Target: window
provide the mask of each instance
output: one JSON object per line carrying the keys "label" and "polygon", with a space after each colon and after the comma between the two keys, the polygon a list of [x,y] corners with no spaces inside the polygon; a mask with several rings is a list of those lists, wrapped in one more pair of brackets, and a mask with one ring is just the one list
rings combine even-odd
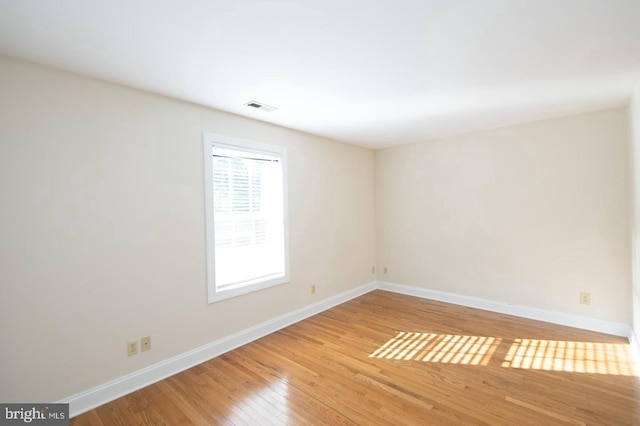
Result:
{"label": "window", "polygon": [[286,150],[280,147],[239,140],[223,136],[204,133],[207,266],[209,303],[284,283],[289,281],[288,242]]}

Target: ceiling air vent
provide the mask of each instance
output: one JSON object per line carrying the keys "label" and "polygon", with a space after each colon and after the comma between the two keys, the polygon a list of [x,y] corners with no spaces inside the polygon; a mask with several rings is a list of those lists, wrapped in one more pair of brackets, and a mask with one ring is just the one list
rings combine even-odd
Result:
{"label": "ceiling air vent", "polygon": [[244,104],[246,105],[246,106],[257,109],[267,112],[271,112],[277,109],[278,108],[268,105],[255,101],[250,101]]}

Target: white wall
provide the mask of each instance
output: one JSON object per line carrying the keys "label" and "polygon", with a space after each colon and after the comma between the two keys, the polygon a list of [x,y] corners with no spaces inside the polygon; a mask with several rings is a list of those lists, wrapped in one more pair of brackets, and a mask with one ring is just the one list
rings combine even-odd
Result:
{"label": "white wall", "polygon": [[[55,401],[307,305],[374,280],[374,155],[371,151],[182,102],[2,57],[0,61],[0,401]],[[204,209],[202,135],[203,131],[287,146],[289,156],[291,283],[210,305],[206,304]],[[126,340],[152,335],[152,351],[126,357]],[[312,283],[318,287],[315,295],[309,294]]]}
{"label": "white wall", "polygon": [[[387,265],[389,274],[379,274],[379,280],[629,324],[631,320],[630,236],[628,190],[628,122],[626,108],[500,129],[448,139],[376,151],[376,208],[377,262],[379,270]],[[579,305],[579,294],[582,290],[592,293],[592,306]]]}
{"label": "white wall", "polygon": [[633,283],[632,287],[633,319],[632,326],[637,337],[640,333],[640,80],[633,93],[629,110],[630,124],[632,181],[631,187],[632,221],[632,263]]}

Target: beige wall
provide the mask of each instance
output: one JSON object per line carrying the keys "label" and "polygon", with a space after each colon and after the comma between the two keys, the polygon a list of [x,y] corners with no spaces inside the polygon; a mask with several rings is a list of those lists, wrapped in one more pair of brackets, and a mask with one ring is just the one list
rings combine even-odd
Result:
{"label": "beige wall", "polygon": [[[631,320],[630,236],[628,192],[628,121],[626,108],[506,128],[454,138],[376,151],[376,207],[377,263],[379,268],[388,267],[388,275],[378,274],[379,280],[629,324]],[[592,293],[592,306],[579,305],[579,294],[582,290]]]}
{"label": "beige wall", "polygon": [[633,307],[633,328],[637,337],[640,333],[640,168],[640,80],[635,88],[631,101],[631,105],[629,109],[631,142],[631,153],[632,183],[631,187],[632,219],[632,261],[633,283],[632,297]]}
{"label": "beige wall", "polygon": [[[374,155],[371,151],[162,97],[21,62],[0,56],[0,401],[55,401],[307,305],[374,280]],[[287,146],[289,156],[291,283],[210,305],[206,301],[202,131]],[[151,334],[153,350],[127,358],[126,340]],[[317,294],[310,295],[310,285],[317,285]]]}

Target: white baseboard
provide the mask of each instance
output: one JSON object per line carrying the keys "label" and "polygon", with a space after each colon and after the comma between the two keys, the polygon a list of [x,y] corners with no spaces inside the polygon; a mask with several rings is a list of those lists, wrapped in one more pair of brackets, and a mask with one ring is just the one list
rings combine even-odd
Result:
{"label": "white baseboard", "polygon": [[288,326],[369,292],[376,288],[376,282],[368,284],[328,298],[321,301],[275,318],[229,336],[150,366],[91,389],[79,393],[57,402],[70,404],[69,413],[71,418],[111,401],[218,356]]}
{"label": "white baseboard", "polygon": [[631,340],[632,329],[629,324],[618,323],[553,311],[478,298],[462,295],[426,289],[418,287],[403,285],[387,282],[377,282],[377,288],[382,290],[460,305],[510,315],[572,327],[629,338]]}
{"label": "white baseboard", "polygon": [[632,353],[635,363],[636,367],[640,369],[640,342],[632,328],[630,326],[629,340]]}
{"label": "white baseboard", "polygon": [[629,325],[529,307],[516,305],[467,296],[386,282],[372,282],[286,314],[208,344],[150,366],[91,389],[74,395],[57,402],[70,404],[70,417],[74,417],[85,412],[206,361],[300,321],[374,290],[378,289],[465,306],[573,327],[625,337],[629,339],[634,355],[640,366],[640,342]]}

